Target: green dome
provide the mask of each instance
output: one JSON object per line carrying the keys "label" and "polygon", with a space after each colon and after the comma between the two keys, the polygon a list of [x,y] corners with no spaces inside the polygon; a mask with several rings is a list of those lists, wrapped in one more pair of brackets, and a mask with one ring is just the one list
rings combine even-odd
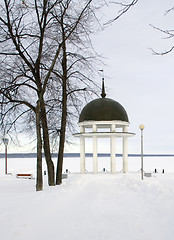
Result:
{"label": "green dome", "polygon": [[129,120],[126,112],[122,105],[115,101],[111,99],[107,98],[98,98],[100,99],[96,99],[88,103],[83,109],[81,113],[79,118],[79,122],[88,121],[108,121],[117,120],[129,122]]}

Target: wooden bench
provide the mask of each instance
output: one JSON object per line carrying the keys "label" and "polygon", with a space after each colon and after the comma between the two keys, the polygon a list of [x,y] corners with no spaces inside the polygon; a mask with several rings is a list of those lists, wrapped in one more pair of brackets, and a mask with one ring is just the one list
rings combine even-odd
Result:
{"label": "wooden bench", "polygon": [[31,179],[33,178],[33,175],[28,173],[19,173],[21,174],[16,174],[17,179],[18,178],[22,178]]}

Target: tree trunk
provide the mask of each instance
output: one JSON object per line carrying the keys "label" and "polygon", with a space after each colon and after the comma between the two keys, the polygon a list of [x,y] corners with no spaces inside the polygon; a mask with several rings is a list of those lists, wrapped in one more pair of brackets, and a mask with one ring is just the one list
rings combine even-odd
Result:
{"label": "tree trunk", "polygon": [[57,166],[56,181],[56,185],[60,185],[62,182],[62,177],[63,161],[64,148],[65,138],[66,127],[67,111],[67,105],[66,107],[67,103],[67,97],[68,96],[64,97],[62,105],[62,113],[61,128],[59,142],[59,146],[58,159]]}
{"label": "tree trunk", "polygon": [[[62,111],[61,124],[61,128],[59,140],[59,144],[58,159],[57,164],[56,181],[56,185],[60,185],[62,182],[62,178],[63,160],[64,149],[65,139],[66,128],[67,114],[67,96],[66,87],[67,81],[66,83],[67,77],[66,71],[64,71],[63,79],[62,90]],[[66,63],[62,63],[64,65],[66,66]]]}
{"label": "tree trunk", "polygon": [[53,162],[51,158],[50,146],[49,141],[49,137],[47,121],[46,116],[45,104],[44,103],[43,97],[40,98],[41,117],[41,118],[43,133],[43,141],[44,153],[47,165],[48,175],[48,182],[49,186],[55,186],[55,179],[54,166]]}
{"label": "tree trunk", "polygon": [[40,112],[39,101],[38,101],[36,109],[36,124],[37,140],[37,172],[36,187],[36,191],[40,191],[43,190],[43,185],[42,168],[42,139],[41,135],[40,120]]}
{"label": "tree trunk", "polygon": [[67,65],[66,46],[66,41],[63,22],[63,18],[61,23],[62,29],[62,36],[63,42],[62,47],[63,51],[62,68],[63,72],[62,79],[62,111],[61,124],[61,128],[59,142],[59,148],[57,165],[56,180],[56,185],[60,185],[62,182],[62,178],[63,160],[64,149],[65,139],[66,128],[67,114]]}

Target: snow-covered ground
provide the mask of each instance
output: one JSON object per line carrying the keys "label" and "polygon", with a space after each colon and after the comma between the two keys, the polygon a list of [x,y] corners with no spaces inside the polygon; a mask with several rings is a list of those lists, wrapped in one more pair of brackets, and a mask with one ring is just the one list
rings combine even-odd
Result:
{"label": "snow-covered ground", "polygon": [[[27,172],[34,173],[35,169],[35,160],[31,159],[9,159],[8,167],[12,175],[5,176],[3,170],[4,160],[0,158],[0,239],[7,240],[34,240],[39,239],[46,240],[50,239],[73,240],[112,240],[116,239],[121,240],[173,240],[174,232],[174,171],[172,172],[173,160],[161,159],[161,163],[155,162],[153,166],[153,161],[158,161],[152,158],[149,165],[145,165],[148,171],[153,171],[155,166],[159,171],[157,174],[153,174],[152,177],[144,177],[143,182],[138,171],[140,167],[139,164],[140,159],[130,162],[129,160],[129,168],[134,166],[131,172],[124,174],[121,171],[116,174],[102,173],[96,175],[89,173],[83,175],[78,173],[79,159],[75,170],[75,159],[65,159],[65,168],[72,170],[61,186],[48,187],[47,182],[47,176],[44,176],[44,190],[40,192],[35,192],[35,179],[20,179],[16,178],[15,173]],[[164,175],[160,172],[163,168],[166,170]],[[172,166],[168,169],[168,160]],[[106,167],[106,164],[99,167]],[[90,163],[88,167],[90,170]]]}

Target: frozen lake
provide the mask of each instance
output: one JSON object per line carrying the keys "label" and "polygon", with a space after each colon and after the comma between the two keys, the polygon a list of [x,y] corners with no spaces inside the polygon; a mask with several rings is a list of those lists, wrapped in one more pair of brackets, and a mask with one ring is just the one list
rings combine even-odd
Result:
{"label": "frozen lake", "polygon": [[[167,173],[174,172],[174,157],[161,157],[157,156],[159,157],[144,157],[144,170],[149,172],[153,172],[155,168],[156,168],[158,172],[162,172],[163,168],[164,169],[166,174]],[[36,158],[8,158],[8,173],[17,174],[15,173],[25,172],[29,172],[35,175],[36,169]],[[64,160],[63,171],[67,169],[72,173],[80,172],[80,158],[78,157],[74,157],[70,158],[65,156]],[[140,170],[141,166],[141,158],[139,157],[129,157],[128,160],[128,171],[131,172],[137,172]],[[109,173],[110,169],[110,158],[108,157],[99,157],[98,160],[98,171],[101,173],[104,167]],[[92,157],[86,157],[86,168],[87,172],[92,172],[93,170],[93,161]],[[122,157],[117,157],[116,160],[116,164],[117,172],[123,171],[122,170],[123,166],[122,165]],[[0,158],[0,173],[4,173],[5,171],[5,162],[4,158]],[[43,171],[47,169],[45,164],[45,160],[43,157]],[[56,163],[57,159],[53,158],[54,163],[56,169]]]}

